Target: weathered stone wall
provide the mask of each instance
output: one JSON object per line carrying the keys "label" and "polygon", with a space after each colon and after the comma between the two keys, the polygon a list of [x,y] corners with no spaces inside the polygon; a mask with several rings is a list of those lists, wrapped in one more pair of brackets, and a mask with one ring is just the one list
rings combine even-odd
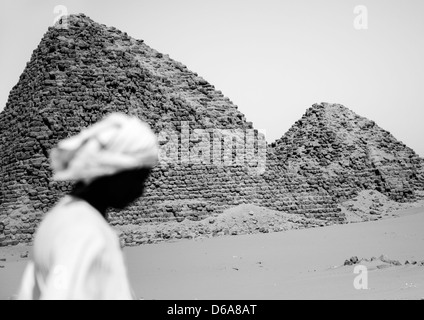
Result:
{"label": "weathered stone wall", "polygon": [[[264,176],[253,176],[243,167],[226,167],[220,168],[199,166],[196,170],[194,166],[177,167],[172,170],[163,171],[157,170],[154,174],[152,181],[147,188],[145,196],[128,210],[111,214],[111,223],[120,225],[129,224],[137,224],[147,222],[164,222],[170,220],[180,221],[186,218],[193,220],[203,219],[215,213],[219,213],[228,208],[242,204],[254,204],[285,212],[298,214],[332,223],[343,221],[343,217],[338,214],[339,210],[335,201],[327,192],[314,190],[305,180],[298,176],[287,172],[276,174],[273,167],[283,170],[281,166],[271,164]],[[163,179],[157,179],[157,175],[166,174]],[[160,184],[158,188],[153,187],[152,184]]]}

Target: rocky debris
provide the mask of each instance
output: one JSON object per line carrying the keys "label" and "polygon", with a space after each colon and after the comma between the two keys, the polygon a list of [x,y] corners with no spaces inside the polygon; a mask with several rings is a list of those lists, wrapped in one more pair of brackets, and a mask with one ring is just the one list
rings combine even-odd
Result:
{"label": "rocky debris", "polygon": [[[314,227],[319,227],[321,222],[309,219],[293,214],[287,214],[265,208],[258,207],[253,205],[241,205],[224,211],[221,215],[216,215],[212,218],[201,221],[193,221],[186,219],[180,223],[174,221],[157,224],[147,224],[117,227],[117,230],[122,242],[127,246],[132,246],[184,239],[196,239],[223,236],[230,236],[250,234],[279,232]],[[213,224],[209,223],[211,219],[215,222]]]}
{"label": "rocky debris", "polygon": [[[11,91],[5,109],[0,115],[0,247],[31,242],[36,228],[46,212],[73,187],[68,183],[54,182],[48,159],[49,151],[61,140],[78,132],[112,112],[122,112],[142,118],[159,134],[161,146],[167,146],[174,132],[179,137],[186,135],[194,137],[196,129],[204,129],[213,143],[211,152],[218,160],[236,159],[237,149],[244,154],[253,154],[260,149],[260,144],[247,136],[237,137],[231,152],[225,153],[225,139],[217,133],[216,129],[229,131],[233,134],[252,130],[254,140],[259,140],[258,133],[234,104],[213,86],[183,65],[149,47],[141,40],[134,39],[119,30],[96,23],[84,15],[71,15],[68,20],[69,29],[50,27],[35,51],[16,85]],[[126,243],[138,243],[203,236],[211,230],[212,234],[242,234],[248,232],[272,232],[285,228],[278,220],[261,226],[260,219],[249,219],[247,225],[238,224],[221,227],[217,218],[228,209],[245,204],[250,204],[296,215],[303,219],[302,227],[314,227],[346,222],[345,214],[337,204],[356,196],[362,190],[375,189],[397,202],[417,200],[417,190],[423,190],[423,175],[422,160],[411,150],[373,122],[359,116],[343,106],[323,103],[314,105],[282,138],[262,151],[266,152],[265,172],[261,175],[252,174],[252,169],[261,164],[247,161],[232,165],[217,165],[206,161],[184,163],[185,150],[198,150],[199,138],[177,146],[179,154],[172,162],[158,166],[147,183],[144,197],[125,210],[110,212],[110,223],[118,229],[142,228],[136,236],[128,235]],[[378,208],[373,208],[373,216],[378,217]]]}
{"label": "rocky debris", "polygon": [[20,255],[20,259],[21,258],[23,259],[28,258],[29,254],[29,252],[28,251],[24,251],[26,252],[22,252]]}
{"label": "rocky debris", "polygon": [[[413,203],[399,203],[390,199],[386,195],[374,190],[365,190],[360,192],[357,196],[352,199],[338,204],[341,211],[345,216],[348,223],[370,221],[374,221],[386,218],[397,217],[397,211],[418,207],[424,207],[424,202],[423,200],[419,200]],[[417,191],[417,196],[421,199],[423,194],[423,191]]]}
{"label": "rocky debris", "polygon": [[6,267],[2,265],[1,266],[0,264],[0,269],[2,269]]}
{"label": "rocky debris", "polygon": [[383,269],[394,266],[410,265],[417,266],[424,266],[424,260],[420,262],[416,261],[413,261],[407,260],[403,265],[400,261],[396,260],[388,259],[390,258],[386,255],[381,255],[379,258],[373,257],[370,259],[366,259],[364,258],[360,259],[356,256],[351,258],[350,259],[345,261],[344,266],[350,266],[357,265],[363,263],[378,262],[382,262],[383,264],[377,266],[378,269]]}
{"label": "rocky debris", "polygon": [[350,266],[355,265],[359,263],[359,261],[358,257],[354,256],[356,257],[349,258],[351,259],[345,261],[344,266]]}
{"label": "rocky debris", "polygon": [[396,266],[402,266],[402,262],[401,264],[398,260],[393,260],[389,259],[386,255],[381,255],[383,256],[380,256],[379,260],[385,263]]}

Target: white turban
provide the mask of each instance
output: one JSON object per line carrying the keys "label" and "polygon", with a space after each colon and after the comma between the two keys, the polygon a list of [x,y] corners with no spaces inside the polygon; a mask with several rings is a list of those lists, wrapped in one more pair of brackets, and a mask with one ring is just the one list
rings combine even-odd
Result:
{"label": "white turban", "polygon": [[59,181],[84,181],[89,182],[99,177],[112,175],[125,170],[140,168],[152,168],[157,164],[159,150],[157,138],[148,125],[137,118],[118,113],[114,113],[94,125],[84,130],[79,134],[73,137],[61,141],[56,148],[52,150],[50,157],[54,173],[53,179]]}

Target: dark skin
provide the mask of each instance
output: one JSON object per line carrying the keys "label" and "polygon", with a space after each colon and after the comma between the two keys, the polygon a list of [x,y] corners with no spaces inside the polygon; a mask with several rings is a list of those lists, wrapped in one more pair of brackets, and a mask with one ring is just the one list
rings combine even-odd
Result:
{"label": "dark skin", "polygon": [[105,219],[107,218],[106,213],[109,208],[119,209],[123,209],[136,200],[143,194],[145,183],[151,172],[151,169],[135,169],[121,172],[114,175],[101,177],[88,184],[80,182],[76,184],[70,195],[88,202],[92,206],[100,212]]}

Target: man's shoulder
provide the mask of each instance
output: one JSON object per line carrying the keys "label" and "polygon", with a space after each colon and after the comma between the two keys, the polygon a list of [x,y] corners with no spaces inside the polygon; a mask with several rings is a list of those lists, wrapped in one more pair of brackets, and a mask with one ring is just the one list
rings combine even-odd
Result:
{"label": "man's shoulder", "polygon": [[119,247],[119,241],[118,236],[100,213],[85,201],[65,197],[47,214],[38,228],[36,238],[37,243],[47,247],[49,242],[55,242],[64,246],[67,243],[71,243],[75,246],[80,245],[103,248],[106,247],[114,248],[115,246]]}
{"label": "man's shoulder", "polygon": [[53,229],[65,231],[66,230],[73,230],[70,232],[79,232],[80,234],[85,230],[91,234],[100,233],[106,234],[110,231],[110,227],[106,221],[98,211],[85,201],[77,199],[67,196],[48,212],[40,226],[40,229]]}
{"label": "man's shoulder", "polygon": [[57,216],[61,216],[65,218],[73,218],[78,219],[76,218],[87,220],[98,220],[102,221],[104,219],[98,211],[87,202],[79,199],[68,196],[64,198],[50,210],[46,217],[53,216],[51,217]]}

